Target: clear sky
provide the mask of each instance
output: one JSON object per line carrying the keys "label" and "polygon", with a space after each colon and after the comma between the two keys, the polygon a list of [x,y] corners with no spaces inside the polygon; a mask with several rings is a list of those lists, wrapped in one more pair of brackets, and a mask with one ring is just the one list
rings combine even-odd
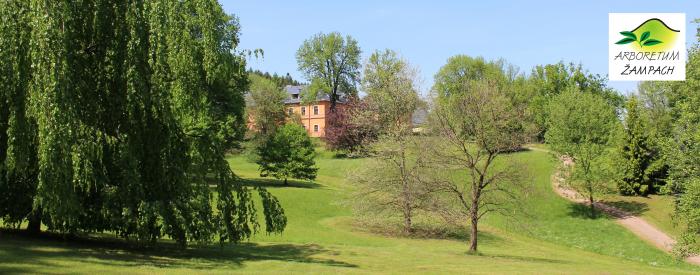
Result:
{"label": "clear sky", "polygon": [[[686,12],[688,45],[695,41],[696,24],[689,22],[700,17],[700,1],[649,1],[645,0],[619,1],[503,1],[490,0],[470,1],[361,1],[239,1],[221,0],[225,10],[239,17],[242,28],[240,49],[264,49],[265,55],[263,59],[249,61],[249,67],[283,75],[288,72],[297,80],[305,80],[297,69],[295,53],[304,40],[319,32],[337,31],[345,35],[351,35],[358,41],[363,53],[363,60],[376,50],[388,48],[397,51],[412,64],[420,69],[424,90],[431,86],[434,75],[450,56],[461,54],[484,57],[488,59],[504,58],[528,74],[535,65],[554,63],[561,61],[580,63],[592,73],[607,75],[608,12]],[[609,85],[624,93],[635,92],[637,82],[610,82]]]}

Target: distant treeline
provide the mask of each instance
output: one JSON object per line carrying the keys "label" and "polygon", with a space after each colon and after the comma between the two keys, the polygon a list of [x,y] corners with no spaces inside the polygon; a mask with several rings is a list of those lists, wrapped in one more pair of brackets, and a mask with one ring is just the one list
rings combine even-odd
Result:
{"label": "distant treeline", "polygon": [[268,72],[263,72],[259,70],[248,70],[248,73],[258,75],[267,79],[271,80],[279,87],[283,87],[287,85],[302,85],[305,83],[293,79],[289,73],[285,73],[287,74],[283,76],[281,76],[276,73],[271,74]]}

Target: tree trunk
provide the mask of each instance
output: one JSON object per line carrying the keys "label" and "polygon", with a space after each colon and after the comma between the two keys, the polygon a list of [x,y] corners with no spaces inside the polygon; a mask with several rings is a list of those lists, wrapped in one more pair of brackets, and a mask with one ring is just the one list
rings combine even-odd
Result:
{"label": "tree trunk", "polygon": [[589,193],[589,199],[591,215],[592,218],[595,218],[596,214],[595,210],[594,199],[592,193]]}
{"label": "tree trunk", "polygon": [[475,252],[477,251],[478,237],[477,238],[478,230],[478,218],[475,218],[473,214],[472,213],[471,222],[470,242],[469,251],[470,252]]}
{"label": "tree trunk", "polygon": [[408,234],[412,233],[412,223],[411,212],[410,208],[406,208],[405,210],[404,208],[404,231],[407,235]]}
{"label": "tree trunk", "polygon": [[33,234],[39,234],[41,231],[41,210],[37,209],[30,214],[28,221],[27,229],[26,229],[28,233]]}
{"label": "tree trunk", "polygon": [[336,108],[336,103],[338,96],[337,97],[338,89],[338,85],[336,84],[332,86],[331,94],[329,95],[330,105],[329,112],[331,113],[335,112]]}
{"label": "tree trunk", "polygon": [[335,96],[331,96],[330,104],[329,113],[332,113],[336,111],[336,103]]}
{"label": "tree trunk", "polygon": [[287,186],[288,184],[288,179],[286,178],[284,178],[284,185]]}
{"label": "tree trunk", "polygon": [[587,182],[588,191],[590,208],[591,213],[591,218],[595,218],[596,215],[595,210],[594,200],[593,193],[593,188],[591,183],[589,182]]}
{"label": "tree trunk", "polygon": [[407,172],[406,169],[406,159],[404,143],[402,141],[400,149],[401,155],[400,171],[401,173],[402,183],[403,191],[402,189],[403,203],[404,227],[404,233],[408,234],[412,233],[412,211],[411,202],[412,200]]}
{"label": "tree trunk", "polygon": [[470,241],[469,252],[473,253],[477,252],[478,238],[478,230],[479,208],[479,202],[480,192],[477,187],[474,187],[472,194],[471,208],[469,212],[471,223]]}

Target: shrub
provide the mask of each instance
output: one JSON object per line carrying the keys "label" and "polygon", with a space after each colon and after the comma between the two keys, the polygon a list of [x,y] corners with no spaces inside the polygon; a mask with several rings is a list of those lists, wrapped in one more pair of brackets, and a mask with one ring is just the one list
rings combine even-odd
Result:
{"label": "shrub", "polygon": [[303,127],[296,124],[286,124],[277,130],[274,134],[269,137],[258,147],[257,151],[259,158],[257,162],[259,165],[260,175],[263,177],[271,176],[278,179],[283,179],[285,184],[288,184],[288,178],[315,180],[318,168],[315,167],[315,150],[312,142],[306,131]]}

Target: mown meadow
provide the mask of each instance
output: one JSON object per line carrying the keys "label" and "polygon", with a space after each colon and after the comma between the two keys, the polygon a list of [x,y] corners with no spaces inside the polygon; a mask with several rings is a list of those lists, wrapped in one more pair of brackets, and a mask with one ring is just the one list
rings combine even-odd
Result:
{"label": "mown meadow", "polygon": [[525,151],[504,156],[524,161],[532,173],[535,190],[522,206],[527,214],[511,218],[495,215],[484,220],[479,254],[468,254],[466,240],[458,236],[442,238],[415,238],[395,237],[374,233],[356,223],[346,203],[353,183],[347,181],[347,175],[366,163],[368,159],[339,157],[319,147],[317,161],[319,173],[315,182],[291,181],[289,186],[283,186],[281,181],[259,177],[256,165],[245,155],[232,155],[227,158],[234,171],[250,185],[264,185],[280,199],[288,219],[287,229],[281,234],[259,234],[248,241],[234,245],[195,245],[183,251],[168,241],[161,241],[157,247],[139,248],[107,235],[93,235],[67,240],[60,236],[27,237],[10,231],[0,232],[0,273],[61,273],[66,272],[89,273],[152,273],[156,272],[179,273],[205,272],[210,273],[276,273],[280,272],[315,273],[403,273],[410,272],[447,273],[602,273],[617,272],[641,274],[648,273],[695,273],[700,269],[679,261],[639,239],[607,217],[591,219],[585,214],[586,209],[560,198],[552,191],[550,179],[556,168],[556,160],[544,151]]}

